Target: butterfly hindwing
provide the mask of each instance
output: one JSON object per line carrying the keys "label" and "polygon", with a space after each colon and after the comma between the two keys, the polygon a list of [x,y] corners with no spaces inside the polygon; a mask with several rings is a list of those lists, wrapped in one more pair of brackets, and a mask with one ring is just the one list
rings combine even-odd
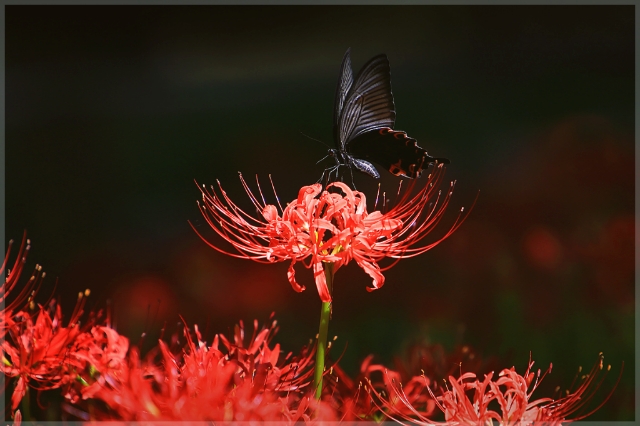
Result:
{"label": "butterfly hindwing", "polygon": [[427,168],[429,164],[436,162],[449,163],[447,159],[430,157],[424,149],[417,145],[416,139],[409,137],[405,132],[384,127],[361,134],[349,143],[349,151],[352,156],[371,161],[381,165],[394,175],[415,178],[420,176],[423,169]]}

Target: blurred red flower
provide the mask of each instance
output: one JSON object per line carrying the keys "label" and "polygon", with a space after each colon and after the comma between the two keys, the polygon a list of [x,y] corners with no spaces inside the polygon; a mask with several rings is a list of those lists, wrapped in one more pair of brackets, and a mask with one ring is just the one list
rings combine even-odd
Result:
{"label": "blurred red flower", "polygon": [[527,261],[533,266],[539,269],[552,272],[556,271],[561,264],[563,259],[563,248],[562,243],[558,237],[548,228],[540,225],[527,232],[524,238],[523,244],[524,254]]}
{"label": "blurred red flower", "polygon": [[[474,372],[461,373],[457,379],[452,376],[452,366],[464,362],[465,368],[477,371],[484,364],[465,346],[448,355],[439,345],[413,346],[405,363],[398,363],[398,372],[371,362],[372,355],[364,360],[358,379],[352,379],[335,363],[324,372],[326,383],[319,400],[315,399],[312,381],[316,348],[311,344],[294,357],[290,352],[284,357],[279,344],[271,344],[278,327],[276,321],[260,328],[256,320],[252,336],[246,336],[243,322],[236,326],[231,336],[216,335],[209,347],[195,325],[193,335],[186,326],[182,330],[187,341],[183,348],[176,337],[171,345],[159,340],[158,346],[142,359],[136,347],[130,348],[128,339],[109,326],[109,320],[101,322],[102,314],[90,312],[82,327],[80,321],[89,292],[81,293],[67,325],[63,325],[60,305],[54,299],[36,308],[32,298],[43,275],[39,267],[23,289],[14,297],[28,247],[28,240],[24,239],[15,266],[0,289],[2,301],[13,298],[2,311],[2,373],[16,381],[10,403],[16,425],[21,423],[22,413],[16,410],[29,387],[38,390],[64,388],[63,394],[70,403],[63,406],[68,413],[83,420],[275,421],[284,423],[365,420],[381,421],[384,417],[419,424],[440,424],[432,419],[439,408],[447,424],[489,423],[495,420],[501,424],[561,423],[585,418],[601,407],[611,394],[596,408],[581,415],[602,382],[603,358],[582,379],[577,389],[566,392],[565,397],[532,399],[532,394],[549,371],[533,373],[531,360],[523,376],[513,369],[503,369],[495,379],[493,371],[479,380]],[[347,195],[323,194],[317,200],[313,192],[305,193],[307,204],[325,199],[323,214],[338,204],[354,203],[357,212],[348,214],[345,221],[353,219],[364,204],[364,198],[337,185]],[[443,375],[448,375],[448,385],[442,386],[436,382]],[[340,219],[331,218],[332,225],[339,229]],[[423,369],[422,376],[414,373],[415,368]],[[1,270],[9,263],[7,255]],[[345,239],[352,246],[359,243]]]}
{"label": "blurred red flower", "polygon": [[[384,370],[386,385],[386,393],[380,392],[379,387],[372,384],[366,389],[372,396],[374,402],[386,416],[396,421],[409,421],[415,424],[442,424],[433,420],[433,410],[431,405],[422,403],[420,397],[426,388],[434,403],[444,415],[446,425],[472,424],[490,424],[494,422],[504,425],[514,424],[523,425],[544,424],[557,425],[586,418],[601,407],[610,397],[611,393],[595,408],[583,415],[579,413],[593,397],[601,382],[599,372],[603,370],[603,357],[600,353],[600,358],[589,374],[583,376],[583,380],[579,387],[562,398],[543,398],[532,400],[532,394],[546,375],[551,371],[551,365],[542,375],[539,369],[537,374],[531,371],[534,364],[531,360],[523,376],[516,372],[515,368],[503,369],[495,380],[493,371],[485,375],[483,380],[478,379],[475,373],[469,372],[462,374],[457,379],[450,375],[448,382],[450,386],[440,387],[441,395],[436,397],[431,388],[431,380],[422,374],[423,386],[416,386],[415,382],[418,377],[414,377],[404,386],[398,380],[398,374]],[[578,415],[572,418],[567,418],[574,414]]]}
{"label": "blurred red flower", "polygon": [[[40,266],[36,265],[34,272],[27,282],[18,293],[14,294],[25,264],[30,245],[25,233],[13,268],[7,271],[7,276],[0,288],[0,301],[3,305],[0,321],[0,331],[2,354],[2,362],[0,369],[6,377],[17,378],[11,398],[11,409],[15,410],[26,393],[29,386],[39,390],[56,388],[70,381],[68,365],[69,347],[80,332],[78,320],[81,315],[85,300],[85,295],[81,293],[74,311],[67,326],[63,327],[60,306],[52,299],[44,306],[39,305],[37,314],[33,313],[35,308],[33,299],[45,275]],[[7,267],[13,241],[10,241],[0,273]],[[9,301],[9,295],[13,300]]]}
{"label": "blurred red flower", "polygon": [[[232,245],[241,254],[231,253],[218,247],[199,234],[211,247],[225,254],[266,263],[291,261],[287,277],[295,291],[301,292],[306,288],[296,281],[294,265],[301,260],[306,268],[313,268],[317,289],[323,302],[331,301],[322,263],[333,263],[334,271],[353,260],[372,278],[372,286],[368,291],[380,288],[384,283],[383,271],[391,267],[397,260],[418,255],[434,247],[457,229],[462,222],[460,215],[446,234],[434,242],[417,247],[412,247],[429,234],[441,219],[452,194],[453,182],[445,196],[437,189],[445,172],[442,164],[434,169],[421,190],[410,198],[410,187],[397,204],[386,212],[378,211],[368,212],[365,195],[340,182],[331,183],[323,190],[319,183],[300,188],[298,198],[279,211],[275,205],[266,204],[260,190],[261,202],[252,192],[241,176],[243,186],[262,218],[254,218],[242,210],[230,199],[219,184],[220,196],[212,186],[210,191],[202,188],[203,204],[199,206],[204,217],[217,234]],[[392,265],[382,268],[377,263],[386,258],[397,259]]]}
{"label": "blurred red flower", "polygon": [[283,358],[278,344],[272,347],[269,343],[277,327],[274,320],[270,327],[258,330],[256,321],[254,335],[245,344],[244,325],[236,326],[232,340],[217,334],[211,346],[207,346],[195,326],[195,342],[185,327],[187,344],[184,350],[174,354],[166,343],[159,341],[158,347],[142,360],[136,347],[131,349],[127,360],[119,370],[106,373],[98,386],[87,396],[105,402],[110,409],[103,413],[92,413],[99,420],[120,420],[135,421],[154,420],[281,421],[294,423],[300,419],[309,420],[315,412],[320,420],[336,420],[334,410],[306,394],[311,379],[313,350],[304,350],[300,356],[294,357],[290,354]]}
{"label": "blurred red flower", "polygon": [[[11,318],[12,323],[2,344],[3,360],[2,371],[7,377],[18,377],[13,394],[11,406],[15,411],[26,392],[28,385],[39,390],[56,388],[70,380],[70,371],[73,359],[70,355],[69,347],[80,332],[78,320],[83,309],[76,309],[76,315],[72,316],[67,327],[62,326],[62,317],[60,306],[52,299],[48,308],[41,306],[35,320],[27,311],[20,311]],[[83,304],[81,295],[79,305]]]}
{"label": "blurred red flower", "polygon": [[597,290],[593,292],[595,298],[599,303],[604,298],[616,301],[618,305],[628,307],[634,305],[635,250],[637,246],[636,229],[636,217],[632,214],[620,214],[606,222],[594,240],[586,244],[578,246],[578,252],[587,266],[590,273],[589,278]]}
{"label": "blurred red flower", "polygon": [[118,334],[114,329],[104,326],[94,326],[90,332],[85,332],[78,335],[71,350],[71,355],[79,367],[76,370],[77,378],[76,382],[81,384],[69,388],[65,396],[73,402],[77,402],[80,398],[85,399],[93,397],[106,383],[110,375],[122,374],[125,367],[126,357],[129,347],[129,342],[127,338]]}

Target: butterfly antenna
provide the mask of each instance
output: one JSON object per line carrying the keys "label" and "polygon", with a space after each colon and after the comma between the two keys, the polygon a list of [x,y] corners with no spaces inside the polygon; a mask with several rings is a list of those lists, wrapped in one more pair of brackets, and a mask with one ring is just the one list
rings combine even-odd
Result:
{"label": "butterfly antenna", "polygon": [[331,149],[331,147],[325,143],[317,139],[311,137],[307,135],[302,132],[299,133],[306,137],[310,139],[320,143],[330,149]]}

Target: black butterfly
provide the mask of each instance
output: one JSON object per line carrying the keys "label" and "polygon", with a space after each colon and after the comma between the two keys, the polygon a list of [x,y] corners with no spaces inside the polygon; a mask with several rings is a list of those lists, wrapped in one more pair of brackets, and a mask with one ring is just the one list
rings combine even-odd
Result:
{"label": "black butterfly", "polygon": [[334,170],[343,164],[379,179],[379,173],[370,161],[377,163],[395,175],[413,178],[419,177],[424,168],[433,163],[450,163],[447,158],[433,158],[410,137],[403,131],[393,130],[395,119],[394,103],[391,88],[389,62],[385,54],[377,55],[364,65],[354,81],[351,67],[350,48],[343,57],[335,101],[333,125],[334,141],[337,149],[329,149],[329,155],[336,159],[337,164]]}

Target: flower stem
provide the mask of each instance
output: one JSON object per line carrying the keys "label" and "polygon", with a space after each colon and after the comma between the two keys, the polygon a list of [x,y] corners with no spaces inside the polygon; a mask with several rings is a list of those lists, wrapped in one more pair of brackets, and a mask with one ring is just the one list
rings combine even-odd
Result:
{"label": "flower stem", "polygon": [[[322,302],[318,338],[314,376],[315,400],[321,400],[323,376],[325,362],[325,354],[327,347],[328,328],[331,311],[331,302]],[[334,272],[333,263],[328,262],[323,264],[327,284],[330,295],[332,292],[332,285]]]}

